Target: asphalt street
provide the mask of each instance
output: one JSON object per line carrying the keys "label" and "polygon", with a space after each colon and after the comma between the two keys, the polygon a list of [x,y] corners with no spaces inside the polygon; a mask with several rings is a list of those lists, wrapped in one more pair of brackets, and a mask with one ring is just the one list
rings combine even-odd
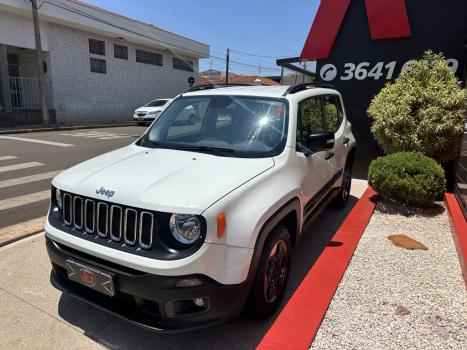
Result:
{"label": "asphalt street", "polygon": [[0,135],[0,231],[10,231],[14,225],[26,222],[31,222],[29,231],[40,230],[42,225],[39,219],[44,217],[47,212],[50,193],[50,181],[57,173],[85,160],[121,147],[127,145],[132,142],[145,131],[145,127],[131,126],[124,127],[63,131],[43,132],[19,134]]}
{"label": "asphalt street", "polygon": [[[39,233],[0,248],[0,268],[2,275],[0,284],[0,349],[88,349],[105,347],[115,349],[184,349],[188,347],[192,349],[254,349],[275,319],[259,322],[242,315],[231,322],[218,327],[198,332],[175,335],[162,335],[146,331],[59,292],[49,284],[50,266],[44,244],[44,233]],[[50,194],[50,182],[54,174],[84,160],[126,145],[134,141],[146,129],[137,126],[114,128],[4,135],[0,135],[0,235],[19,230],[26,232],[36,232],[42,230]],[[366,187],[366,183],[357,181],[353,184],[352,196],[347,207],[342,210],[327,208],[315,222],[305,227],[307,232],[294,253],[289,283],[283,305],[290,298],[357,200]]]}

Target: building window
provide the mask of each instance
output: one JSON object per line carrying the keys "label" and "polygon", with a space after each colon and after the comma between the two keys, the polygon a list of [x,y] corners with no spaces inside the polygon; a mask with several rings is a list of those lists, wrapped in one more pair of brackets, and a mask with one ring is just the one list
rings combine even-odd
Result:
{"label": "building window", "polygon": [[189,60],[186,60],[175,57],[173,57],[173,68],[175,69],[182,70],[186,71],[193,72],[193,61]]}
{"label": "building window", "polygon": [[90,71],[94,73],[97,73],[106,74],[106,60],[95,58],[90,58]]}
{"label": "building window", "polygon": [[117,58],[128,60],[128,47],[123,45],[114,44],[114,57]]}
{"label": "building window", "polygon": [[89,39],[89,53],[94,54],[101,55],[105,56],[105,42],[100,40],[94,39]]}
{"label": "building window", "polygon": [[136,61],[142,63],[150,64],[160,66],[164,65],[163,64],[162,60],[162,56],[163,55],[152,52],[136,49]]}

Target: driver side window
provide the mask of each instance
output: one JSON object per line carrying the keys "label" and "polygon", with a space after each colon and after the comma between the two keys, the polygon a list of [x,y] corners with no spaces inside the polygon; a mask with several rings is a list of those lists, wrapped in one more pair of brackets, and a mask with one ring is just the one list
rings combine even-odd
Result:
{"label": "driver side window", "polygon": [[297,124],[297,128],[296,139],[297,149],[300,150],[307,146],[308,140],[309,135],[316,133],[324,132],[324,124],[322,111],[321,102],[319,97],[311,97],[299,102],[298,107]]}

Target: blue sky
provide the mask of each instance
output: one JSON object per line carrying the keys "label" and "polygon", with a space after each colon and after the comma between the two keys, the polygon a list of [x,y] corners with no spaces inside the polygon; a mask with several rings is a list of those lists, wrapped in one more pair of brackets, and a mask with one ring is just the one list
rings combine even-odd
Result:
{"label": "blue sky", "polygon": [[258,57],[232,52],[231,59],[247,65],[233,64],[232,69],[235,73],[252,74],[258,74],[260,62],[262,67],[262,75],[276,75],[280,74],[273,57],[282,57],[296,55],[300,53],[320,0],[291,0],[287,1],[265,0],[163,0],[84,0],[87,2],[102,8],[153,24],[162,28],[207,44],[211,46],[212,59],[201,61],[200,71],[210,67],[223,70],[226,63],[214,57],[225,57],[225,51],[227,47],[239,51],[252,54],[272,57]]}

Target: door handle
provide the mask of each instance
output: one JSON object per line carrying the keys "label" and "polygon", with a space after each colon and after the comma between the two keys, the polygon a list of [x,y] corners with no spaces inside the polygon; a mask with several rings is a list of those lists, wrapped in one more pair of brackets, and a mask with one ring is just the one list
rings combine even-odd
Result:
{"label": "door handle", "polygon": [[334,155],[334,152],[330,151],[326,154],[326,155],[324,159],[327,160],[331,159]]}
{"label": "door handle", "polygon": [[351,138],[345,137],[343,140],[343,144],[346,145],[349,143],[350,139]]}

